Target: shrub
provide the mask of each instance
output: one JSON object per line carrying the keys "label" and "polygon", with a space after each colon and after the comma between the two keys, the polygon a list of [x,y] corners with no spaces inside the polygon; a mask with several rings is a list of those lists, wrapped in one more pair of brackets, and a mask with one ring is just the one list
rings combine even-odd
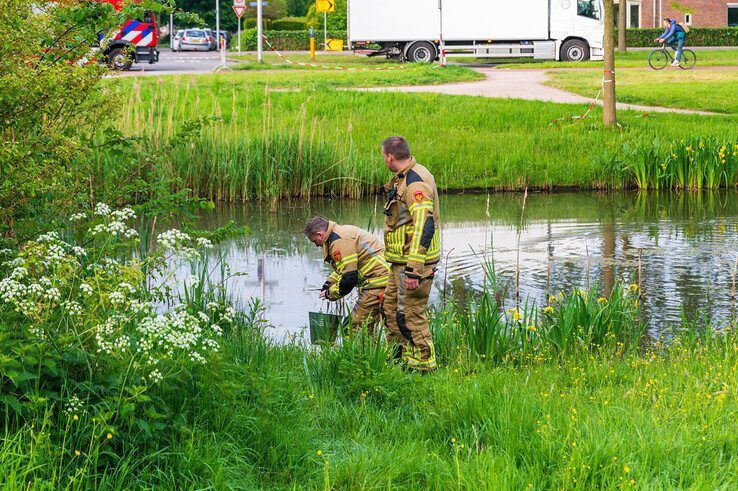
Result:
{"label": "shrub", "polygon": [[[310,36],[308,31],[275,31],[269,30],[264,32],[264,34],[273,48],[278,50],[293,51],[309,50]],[[241,47],[242,51],[253,51],[257,49],[257,29],[249,29],[242,32]],[[346,31],[328,31],[328,37],[346,40]],[[316,41],[318,45],[322,44],[322,35],[316,32]],[[232,43],[231,50],[234,51],[238,48],[236,43]],[[266,43],[263,49],[268,50]]]}
{"label": "shrub", "polygon": [[[738,46],[738,28],[732,27],[726,27],[724,28],[692,28],[688,36],[688,44],[692,46]],[[663,29],[652,29],[626,29],[626,38],[627,46],[632,47],[650,47],[654,46],[653,40],[658,37],[663,33]],[[617,38],[617,28],[614,36]]]}
{"label": "shrub", "polygon": [[307,25],[305,17],[285,17],[285,18],[273,20],[269,25],[269,30],[280,31],[302,31],[307,30]]}
{"label": "shrub", "polygon": [[107,465],[130,448],[176,436],[182,424],[176,417],[200,371],[218,353],[221,335],[229,330],[236,313],[224,303],[220,287],[212,285],[203,274],[192,275],[177,292],[168,285],[173,266],[189,262],[204,272],[200,251],[211,247],[211,242],[173,229],[158,235],[159,250],[139,258],[132,253],[139,242],[138,233],[126,223],[137,217],[131,208],[115,210],[99,203],[91,215],[83,213],[72,216],[68,231],[47,233],[25,244],[18,253],[3,250],[5,275],[0,280],[0,344],[3,353],[14,353],[0,358],[0,416],[13,430],[44,419],[51,421],[49,438],[57,443],[55,452],[68,461],[83,452],[100,465]]}

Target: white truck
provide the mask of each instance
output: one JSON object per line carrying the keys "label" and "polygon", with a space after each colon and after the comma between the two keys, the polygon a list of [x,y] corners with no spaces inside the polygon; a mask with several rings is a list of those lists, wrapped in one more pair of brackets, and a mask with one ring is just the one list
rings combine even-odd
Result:
{"label": "white truck", "polygon": [[602,0],[348,0],[348,34],[349,46],[354,52],[371,56],[383,55],[411,62],[432,62],[442,57],[511,58],[529,57],[542,60],[582,61],[602,59],[604,30]]}

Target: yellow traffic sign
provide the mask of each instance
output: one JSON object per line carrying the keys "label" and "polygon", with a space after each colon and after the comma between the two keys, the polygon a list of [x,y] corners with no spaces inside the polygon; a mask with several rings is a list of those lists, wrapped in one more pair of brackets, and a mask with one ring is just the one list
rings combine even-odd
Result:
{"label": "yellow traffic sign", "polygon": [[335,0],[316,0],[316,12],[321,13],[329,13],[335,11]]}
{"label": "yellow traffic sign", "polygon": [[326,50],[329,51],[343,51],[344,40],[342,39],[334,39],[328,38],[326,41]]}

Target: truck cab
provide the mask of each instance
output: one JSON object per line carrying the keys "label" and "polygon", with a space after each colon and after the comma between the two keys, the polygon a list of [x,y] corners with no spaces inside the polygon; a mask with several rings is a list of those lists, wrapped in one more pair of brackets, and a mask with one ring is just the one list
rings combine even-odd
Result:
{"label": "truck cab", "polygon": [[[101,51],[110,68],[124,71],[130,69],[133,63],[147,63],[152,64],[159,61],[159,52],[157,48],[159,40],[158,26],[156,16],[150,12],[146,12],[142,19],[129,19],[117,30],[107,34],[101,34],[100,39]],[[118,11],[122,10],[123,0],[98,0],[110,4]]]}

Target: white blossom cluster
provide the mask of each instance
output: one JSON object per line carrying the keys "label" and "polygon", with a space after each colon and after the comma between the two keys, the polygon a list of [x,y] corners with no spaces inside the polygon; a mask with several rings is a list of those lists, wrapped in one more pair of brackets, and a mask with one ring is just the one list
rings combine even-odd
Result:
{"label": "white blossom cluster", "polygon": [[219,345],[215,338],[220,336],[222,332],[219,327],[216,331],[211,328],[210,317],[190,314],[183,304],[175,307],[172,311],[147,317],[138,323],[136,328],[138,335],[138,349],[146,354],[160,350],[168,357],[173,357],[178,354],[186,353],[193,362],[205,363],[205,354],[218,351]]}
{"label": "white blossom cluster", "polygon": [[69,400],[67,400],[65,409],[67,413],[73,414],[78,413],[82,410],[82,402],[77,395],[73,395]]}
{"label": "white blossom cluster", "polygon": [[197,248],[204,249],[209,249],[213,247],[211,241],[205,238],[197,238],[194,242],[190,235],[177,229],[171,229],[162,233],[157,236],[157,243],[162,249],[174,251],[183,259],[191,261],[200,259],[201,255]]}
{"label": "white blossom cluster", "polygon": [[123,208],[119,210],[112,210],[106,203],[98,203],[95,207],[94,214],[103,218],[103,222],[94,226],[89,232],[94,236],[106,234],[128,238],[132,238],[138,236],[138,232],[125,224],[126,220],[136,218],[135,212],[130,208]]}

